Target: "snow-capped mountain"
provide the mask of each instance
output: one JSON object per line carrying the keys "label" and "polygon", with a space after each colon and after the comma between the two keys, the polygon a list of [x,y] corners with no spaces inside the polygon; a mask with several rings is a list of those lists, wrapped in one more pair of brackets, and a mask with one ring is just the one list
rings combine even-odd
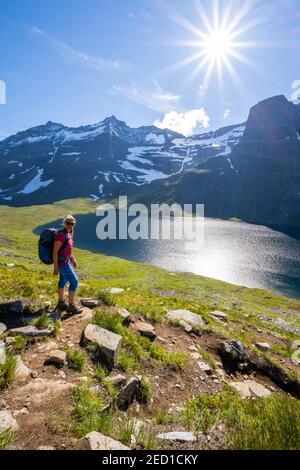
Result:
{"label": "snow-capped mountain", "polygon": [[[192,167],[184,169],[180,174],[172,176],[166,181],[152,183],[135,196],[138,201],[146,203],[150,200],[156,202],[201,203],[205,205],[205,216],[225,218],[236,217],[253,222],[266,224],[295,225],[300,225],[300,106],[288,101],[284,96],[280,95],[265,100],[252,107],[246,124],[230,131],[234,135],[239,134],[238,142],[234,145],[230,144],[231,150],[226,147],[222,154],[197,163],[194,161]],[[200,141],[206,140],[202,135]],[[226,135],[222,133],[219,139]]]}
{"label": "snow-capped mountain", "polygon": [[238,143],[245,129],[244,125],[230,126],[217,131],[186,138],[182,135],[166,129],[159,129],[154,126],[145,126],[137,128],[131,128],[121,121],[112,116],[99,123],[75,128],[51,122],[18,133],[0,142],[0,203],[22,205],[50,202],[63,199],[82,196],[95,198],[112,197],[136,191],[140,187],[157,180],[161,180],[180,174],[186,169],[212,157],[229,154]]}

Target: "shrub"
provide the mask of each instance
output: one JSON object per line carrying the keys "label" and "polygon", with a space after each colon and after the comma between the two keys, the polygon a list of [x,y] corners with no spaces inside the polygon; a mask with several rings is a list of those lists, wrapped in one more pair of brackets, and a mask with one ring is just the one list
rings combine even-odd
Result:
{"label": "shrub", "polygon": [[112,297],[112,295],[108,292],[104,290],[101,290],[97,292],[96,297],[103,302],[104,305],[111,306],[115,306],[115,301]]}
{"label": "shrub", "polygon": [[14,379],[16,367],[16,359],[11,353],[7,352],[5,360],[3,364],[0,364],[0,390],[8,387]]}
{"label": "shrub", "polygon": [[82,351],[74,349],[67,349],[66,354],[67,352],[67,360],[69,367],[77,371],[82,371],[85,365],[86,360],[86,356],[85,355]]}

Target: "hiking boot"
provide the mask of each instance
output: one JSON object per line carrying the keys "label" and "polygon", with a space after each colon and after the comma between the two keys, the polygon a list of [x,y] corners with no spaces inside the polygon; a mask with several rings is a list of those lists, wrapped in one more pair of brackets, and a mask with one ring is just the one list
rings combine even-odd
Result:
{"label": "hiking boot", "polygon": [[82,309],[78,306],[75,304],[69,304],[66,311],[67,311],[68,314],[74,315],[82,313]]}
{"label": "hiking boot", "polygon": [[68,307],[67,302],[66,304],[65,300],[59,300],[55,309],[56,311],[61,312],[66,311]]}

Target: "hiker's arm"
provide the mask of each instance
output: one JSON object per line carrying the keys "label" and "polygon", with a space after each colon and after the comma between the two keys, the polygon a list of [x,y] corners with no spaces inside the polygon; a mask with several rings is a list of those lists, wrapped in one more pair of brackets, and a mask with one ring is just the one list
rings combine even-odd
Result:
{"label": "hiker's arm", "polygon": [[78,266],[76,261],[74,257],[73,256],[72,254],[70,258],[72,264],[76,269],[77,267]]}
{"label": "hiker's arm", "polygon": [[62,242],[58,241],[55,241],[54,243],[53,254],[54,270],[53,274],[56,275],[59,273],[58,260],[58,252],[60,249],[62,245]]}

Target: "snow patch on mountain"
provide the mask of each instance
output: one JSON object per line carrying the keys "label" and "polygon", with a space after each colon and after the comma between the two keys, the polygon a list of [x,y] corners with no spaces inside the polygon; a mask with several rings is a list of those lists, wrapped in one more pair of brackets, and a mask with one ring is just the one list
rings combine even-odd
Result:
{"label": "snow patch on mountain", "polygon": [[41,179],[44,171],[44,169],[37,168],[37,170],[38,174],[20,191],[16,194],[29,194],[49,185],[55,181],[52,179],[46,181],[42,181]]}
{"label": "snow patch on mountain", "polygon": [[153,133],[149,133],[146,137],[146,142],[148,142],[155,143],[159,145],[164,145],[166,142],[166,140],[163,134],[158,135]]}

